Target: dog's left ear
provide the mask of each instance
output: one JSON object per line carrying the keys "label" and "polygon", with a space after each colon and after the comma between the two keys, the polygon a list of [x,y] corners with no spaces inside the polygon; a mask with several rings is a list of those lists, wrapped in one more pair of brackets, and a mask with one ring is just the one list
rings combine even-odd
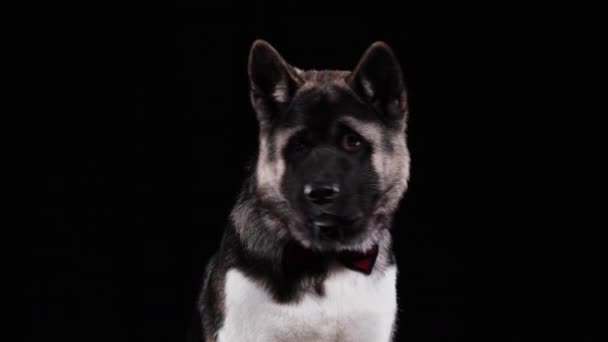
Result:
{"label": "dog's left ear", "polygon": [[347,84],[361,97],[370,103],[391,120],[404,120],[407,112],[407,97],[401,67],[391,48],[383,42],[376,42],[366,50],[355,69],[347,79]]}

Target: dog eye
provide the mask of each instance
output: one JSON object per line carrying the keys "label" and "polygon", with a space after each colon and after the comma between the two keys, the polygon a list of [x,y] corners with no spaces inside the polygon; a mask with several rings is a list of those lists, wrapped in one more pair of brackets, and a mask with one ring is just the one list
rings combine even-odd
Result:
{"label": "dog eye", "polygon": [[309,144],[305,139],[301,138],[295,138],[292,143],[292,146],[293,150],[297,153],[305,152],[309,148]]}
{"label": "dog eye", "polygon": [[362,145],[362,140],[358,135],[351,133],[346,133],[342,138],[342,148],[347,151],[349,152],[353,152],[358,150]]}
{"label": "dog eye", "polygon": [[294,144],[294,151],[297,152],[302,152],[306,151],[307,147],[304,143],[299,142]]}

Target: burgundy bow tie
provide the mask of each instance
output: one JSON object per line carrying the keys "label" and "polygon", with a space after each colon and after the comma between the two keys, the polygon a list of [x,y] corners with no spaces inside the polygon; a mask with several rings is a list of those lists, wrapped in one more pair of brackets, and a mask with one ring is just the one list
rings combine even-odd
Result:
{"label": "burgundy bow tie", "polygon": [[334,253],[330,255],[317,252],[305,248],[296,242],[288,244],[285,250],[285,261],[288,267],[303,267],[320,262],[322,260],[332,256],[346,267],[353,270],[369,275],[372,271],[374,266],[380,249],[376,243],[368,250],[364,252],[350,251],[342,251]]}

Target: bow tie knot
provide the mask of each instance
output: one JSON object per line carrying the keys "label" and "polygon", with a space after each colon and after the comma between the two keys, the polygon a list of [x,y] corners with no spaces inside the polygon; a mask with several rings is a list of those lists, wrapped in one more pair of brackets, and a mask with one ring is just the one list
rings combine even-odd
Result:
{"label": "bow tie knot", "polygon": [[294,242],[289,244],[286,248],[284,258],[286,267],[290,267],[303,268],[327,259],[329,257],[333,257],[343,265],[349,269],[369,275],[372,271],[376,261],[380,249],[376,243],[368,250],[364,252],[356,251],[348,251],[348,250],[336,252],[330,254],[317,252],[303,247],[299,244]]}

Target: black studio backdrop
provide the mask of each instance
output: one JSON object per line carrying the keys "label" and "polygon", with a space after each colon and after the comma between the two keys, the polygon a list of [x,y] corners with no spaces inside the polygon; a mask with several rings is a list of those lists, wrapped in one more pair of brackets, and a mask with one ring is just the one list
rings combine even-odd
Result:
{"label": "black studio backdrop", "polygon": [[[270,41],[290,63],[303,68],[351,69],[370,43],[381,39],[393,47],[403,66],[410,99],[408,139],[412,155],[411,183],[394,225],[396,255],[399,266],[399,310],[397,341],[450,341],[480,337],[493,341],[522,339],[534,309],[524,303],[526,240],[520,237],[525,228],[513,222],[526,215],[531,194],[517,195],[521,172],[530,172],[522,145],[538,118],[528,89],[542,71],[533,51],[542,50],[541,32],[520,30],[524,22],[536,20],[524,10],[514,10],[517,20],[501,18],[499,10],[487,10],[484,16],[467,8],[374,7],[355,14],[318,10],[309,13],[287,6],[288,15],[277,15],[270,5],[250,4],[212,8],[192,6],[168,10],[129,9],[117,8],[92,18],[89,14],[67,20],[53,19],[40,27],[45,77],[41,86],[51,91],[43,98],[54,113],[40,118],[40,166],[43,194],[39,199],[44,229],[30,237],[35,278],[29,291],[34,302],[29,340],[146,341],[184,341],[204,265],[218,245],[222,229],[257,148],[257,124],[249,102],[246,66],[250,44],[259,37]],[[502,139],[515,131],[518,139]],[[513,121],[513,113],[526,120]],[[516,201],[506,200],[515,193]]]}

